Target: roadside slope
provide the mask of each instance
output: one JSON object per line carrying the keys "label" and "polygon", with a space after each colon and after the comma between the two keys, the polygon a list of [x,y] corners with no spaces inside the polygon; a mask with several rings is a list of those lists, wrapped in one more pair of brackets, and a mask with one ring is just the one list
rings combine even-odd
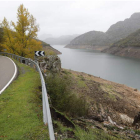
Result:
{"label": "roadside slope", "polygon": [[[140,137],[140,132],[135,126],[136,122],[140,125],[140,121],[134,118],[139,114],[140,106],[140,92],[136,89],[131,88],[124,85],[105,80],[82,72],[78,72],[70,70],[62,69],[59,75],[54,75],[46,80],[47,81],[48,93],[50,97],[53,109],[52,114],[54,121],[54,129],[57,133],[56,138],[61,138],[62,140],[66,138],[70,138],[78,140],[92,140],[96,139],[109,140],[134,139],[138,140]],[[80,130],[73,129],[72,124],[75,124],[75,127],[79,127],[84,130]]]}

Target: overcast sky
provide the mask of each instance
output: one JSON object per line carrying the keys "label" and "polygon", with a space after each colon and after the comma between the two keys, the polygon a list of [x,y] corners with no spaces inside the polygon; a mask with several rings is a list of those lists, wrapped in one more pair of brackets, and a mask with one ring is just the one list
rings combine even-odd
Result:
{"label": "overcast sky", "polygon": [[50,34],[56,37],[63,35],[83,34],[83,33],[94,30],[99,31],[107,31],[107,30],[112,24],[130,17],[133,13],[138,12],[140,12],[140,1],[0,1],[0,22],[2,21],[4,17],[6,17],[8,21],[16,21],[16,17],[17,9],[21,3],[22,4],[23,4],[36,19],[40,27],[39,35],[48,34]]}

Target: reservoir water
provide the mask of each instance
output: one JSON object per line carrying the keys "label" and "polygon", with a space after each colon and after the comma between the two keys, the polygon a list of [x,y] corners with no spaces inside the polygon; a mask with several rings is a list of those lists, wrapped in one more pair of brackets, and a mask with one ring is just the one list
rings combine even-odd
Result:
{"label": "reservoir water", "polygon": [[81,49],[74,49],[64,48],[64,46],[60,45],[53,45],[53,47],[61,52],[62,52],[62,54],[58,56],[61,58],[62,66],[62,68],[64,68],[87,73],[101,78],[115,82],[126,85],[130,87],[136,88],[140,90],[140,60],[116,56],[109,54],[107,54],[91,50]]}

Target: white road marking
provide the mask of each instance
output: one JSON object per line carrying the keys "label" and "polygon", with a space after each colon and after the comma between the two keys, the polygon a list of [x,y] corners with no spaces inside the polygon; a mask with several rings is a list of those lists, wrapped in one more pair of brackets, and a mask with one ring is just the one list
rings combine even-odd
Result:
{"label": "white road marking", "polygon": [[[7,58],[11,60],[14,65],[15,69],[15,71],[11,79],[0,92],[0,94],[8,87],[15,77],[17,73],[17,69],[16,65],[13,60],[8,57]],[[4,55],[4,57],[5,57],[5,56]]]}

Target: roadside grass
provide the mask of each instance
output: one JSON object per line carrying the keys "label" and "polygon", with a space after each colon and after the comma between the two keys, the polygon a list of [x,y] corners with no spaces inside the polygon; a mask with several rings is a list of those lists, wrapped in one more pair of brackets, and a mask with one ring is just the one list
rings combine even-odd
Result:
{"label": "roadside grass", "polygon": [[38,87],[41,86],[39,75],[36,71],[28,66],[21,64],[18,62],[16,62],[19,68],[19,75],[17,79],[0,95],[0,140],[49,140],[48,127],[43,124],[42,115],[42,109],[41,92]]}

